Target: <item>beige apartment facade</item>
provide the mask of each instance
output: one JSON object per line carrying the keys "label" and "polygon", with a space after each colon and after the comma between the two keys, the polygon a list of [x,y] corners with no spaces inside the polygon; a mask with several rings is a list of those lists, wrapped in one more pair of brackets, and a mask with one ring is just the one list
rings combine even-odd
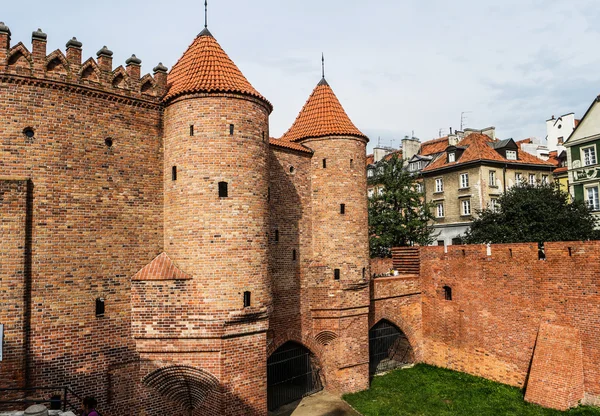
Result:
{"label": "beige apartment facade", "polygon": [[510,157],[514,156],[509,152],[516,152],[516,159],[506,159],[504,150],[495,151],[492,147],[496,142],[483,135],[469,135],[457,146],[450,146],[422,172],[425,198],[426,202],[432,202],[435,219],[436,240],[438,245],[451,245],[460,243],[460,239],[468,230],[472,222],[477,216],[478,211],[488,208],[495,209],[498,205],[498,198],[508,189],[522,182],[534,184],[553,182],[552,164],[525,153],[511,144],[507,144]]}

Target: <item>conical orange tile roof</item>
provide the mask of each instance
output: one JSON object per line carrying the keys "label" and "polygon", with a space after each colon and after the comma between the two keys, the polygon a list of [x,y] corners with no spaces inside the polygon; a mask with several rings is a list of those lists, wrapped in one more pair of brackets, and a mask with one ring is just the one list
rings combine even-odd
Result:
{"label": "conical orange tile roof", "polygon": [[352,122],[343,108],[332,89],[324,78],[323,78],[315,88],[290,129],[285,133],[281,139],[293,142],[308,138],[314,138],[330,136],[354,136],[368,139]]}
{"label": "conical orange tile roof", "polygon": [[215,92],[236,93],[253,96],[266,102],[272,110],[272,105],[252,86],[235,64],[224,51],[208,29],[204,29],[194,40],[169,73],[167,79],[168,91],[163,100],[167,101],[185,94],[203,92]]}

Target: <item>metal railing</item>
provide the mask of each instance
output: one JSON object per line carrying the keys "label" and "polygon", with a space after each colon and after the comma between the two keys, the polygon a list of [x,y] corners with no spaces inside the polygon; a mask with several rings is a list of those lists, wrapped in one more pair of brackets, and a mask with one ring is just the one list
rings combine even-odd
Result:
{"label": "metal railing", "polygon": [[[49,404],[50,409],[58,410],[79,412],[81,408],[82,398],[74,392],[67,386],[59,387],[41,387],[19,388],[0,388],[0,405],[5,404]],[[23,398],[7,400],[3,398],[7,393],[18,393],[23,392]],[[50,397],[46,394],[45,397],[35,397],[37,392],[51,392]],[[102,415],[97,411],[100,416]]]}

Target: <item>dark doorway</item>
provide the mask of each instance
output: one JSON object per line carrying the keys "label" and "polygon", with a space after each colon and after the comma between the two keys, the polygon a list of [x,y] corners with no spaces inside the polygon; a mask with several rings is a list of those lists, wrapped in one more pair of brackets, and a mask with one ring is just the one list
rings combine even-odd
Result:
{"label": "dark doorway", "polygon": [[369,331],[369,354],[370,364],[369,368],[371,376],[380,373],[388,371],[402,366],[406,364],[414,362],[414,355],[408,339],[404,333],[394,325],[385,320],[382,320]]}
{"label": "dark doorway", "polygon": [[314,356],[308,349],[299,344],[292,342],[288,342],[275,351],[268,359],[267,364],[268,409],[273,410],[285,404],[293,402],[309,394],[319,391],[322,387],[319,375],[319,370]]}

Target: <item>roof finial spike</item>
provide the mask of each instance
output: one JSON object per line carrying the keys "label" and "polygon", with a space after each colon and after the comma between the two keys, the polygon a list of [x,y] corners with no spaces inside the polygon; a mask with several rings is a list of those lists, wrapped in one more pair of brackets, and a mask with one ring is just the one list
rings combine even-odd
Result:
{"label": "roof finial spike", "polygon": [[205,8],[205,30],[207,27],[207,9],[208,3],[207,5],[207,0],[205,0],[204,4]]}
{"label": "roof finial spike", "polygon": [[324,80],[325,76],[324,61],[324,54],[322,51],[322,77]]}

